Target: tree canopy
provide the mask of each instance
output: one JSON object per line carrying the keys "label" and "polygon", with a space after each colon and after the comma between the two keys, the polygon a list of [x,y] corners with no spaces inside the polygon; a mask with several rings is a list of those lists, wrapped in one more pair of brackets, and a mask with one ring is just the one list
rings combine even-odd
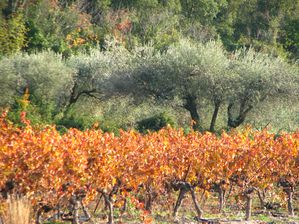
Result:
{"label": "tree canopy", "polygon": [[292,59],[298,59],[298,20],[299,0],[281,0],[270,1],[262,0],[252,0],[248,1],[240,0],[166,0],[107,0],[101,1],[95,0],[91,1],[81,0],[43,0],[39,1],[33,0],[4,0],[0,6],[1,12],[0,21],[1,31],[0,36],[1,56],[21,50],[32,52],[37,50],[50,49],[68,55],[81,49],[87,50],[95,46],[104,44],[106,40],[112,37],[128,48],[151,43],[156,47],[163,50],[173,43],[178,42],[181,36],[187,36],[199,40],[221,39],[226,49],[233,50],[243,46],[252,47],[258,50],[271,53]]}

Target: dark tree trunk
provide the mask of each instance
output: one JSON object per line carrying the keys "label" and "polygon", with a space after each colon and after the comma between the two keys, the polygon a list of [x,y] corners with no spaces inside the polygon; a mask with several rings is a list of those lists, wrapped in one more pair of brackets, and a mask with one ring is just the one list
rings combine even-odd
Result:
{"label": "dark tree trunk", "polygon": [[229,190],[225,199],[225,201],[229,201],[228,200],[231,194],[233,188],[233,184],[230,184],[230,186]]}
{"label": "dark tree trunk", "polygon": [[98,192],[100,192],[104,198],[105,202],[105,209],[109,208],[108,209],[109,212],[108,217],[108,224],[112,224],[114,223],[113,210],[113,204],[114,202],[112,196],[113,198],[113,195],[117,194],[118,191],[121,184],[121,182],[118,178],[110,193],[109,194],[103,190],[99,189],[98,188]]}
{"label": "dark tree trunk", "polygon": [[228,117],[228,121],[227,125],[229,129],[233,128],[237,128],[239,126],[244,122],[246,117],[248,113],[253,107],[251,105],[249,106],[245,109],[245,102],[242,102],[240,106],[240,108],[238,116],[235,119],[232,112],[232,111],[234,104],[235,103],[229,103],[227,110]]}
{"label": "dark tree trunk", "polygon": [[151,212],[153,202],[157,196],[157,193],[150,187],[152,186],[147,186],[146,189],[146,195],[145,200],[146,198],[145,205],[145,210]]}
{"label": "dark tree trunk", "polygon": [[246,213],[245,220],[247,221],[251,219],[252,207],[252,195],[250,194],[246,194]]}
{"label": "dark tree trunk", "polygon": [[89,221],[91,218],[91,216],[87,209],[84,205],[82,201],[83,200],[80,201],[81,207],[82,209],[85,217],[85,221]]}
{"label": "dark tree trunk", "polygon": [[288,212],[289,216],[294,217],[294,213],[293,200],[294,189],[293,187],[289,187],[284,190],[286,192],[287,196]]}
{"label": "dark tree trunk", "polygon": [[35,224],[42,224],[42,214],[45,213],[49,212],[50,211],[54,209],[50,206],[44,205],[38,209],[36,213],[35,222]]}
{"label": "dark tree trunk", "polygon": [[189,183],[185,181],[188,173],[190,169],[190,164],[186,173],[183,181],[177,181],[173,183],[172,182],[172,186],[175,191],[179,190],[179,195],[174,208],[173,215],[175,221],[177,221],[177,213],[179,208],[186,193],[190,192],[192,197],[193,202],[197,213],[197,218],[200,219],[202,218],[203,211],[201,209],[197,200],[194,188],[196,188]]}
{"label": "dark tree trunk", "polygon": [[126,198],[122,199],[124,200],[124,203],[122,209],[121,207],[121,212],[125,212],[127,208],[127,199]]}
{"label": "dark tree trunk", "polygon": [[64,113],[66,114],[68,112],[72,105],[73,105],[78,101],[81,96],[86,96],[94,98],[98,100],[101,98],[96,95],[94,95],[98,93],[98,92],[96,88],[88,89],[90,90],[83,90],[79,91],[78,89],[78,85],[76,82],[72,88],[70,97],[66,103],[65,102],[64,109]]}
{"label": "dark tree trunk", "polygon": [[203,212],[200,207],[197,200],[195,193],[193,188],[190,189],[190,190],[192,198],[197,214],[198,217],[196,218],[200,219],[202,218]]}
{"label": "dark tree trunk", "polygon": [[246,200],[245,215],[245,219],[246,221],[250,220],[252,212],[252,200],[254,192],[257,189],[253,187],[249,187],[243,192],[243,196],[244,195]]}
{"label": "dark tree trunk", "polygon": [[103,196],[105,200],[105,202],[108,206],[109,213],[108,216],[108,220],[107,224],[112,224],[114,223],[113,214],[113,203],[109,197],[106,193],[103,193]]}
{"label": "dark tree trunk", "polygon": [[181,188],[179,192],[179,195],[174,208],[173,214],[173,218],[176,219],[177,217],[177,213],[179,208],[181,204],[183,199],[184,199],[184,197],[187,192],[187,190],[183,188]]}
{"label": "dark tree trunk", "polygon": [[7,3],[6,7],[2,10],[3,14],[6,18],[7,20],[11,15],[12,14],[16,12],[17,5],[17,1],[13,0],[8,0]]}
{"label": "dark tree trunk", "polygon": [[151,211],[152,203],[152,197],[151,193],[148,193],[147,195],[147,199],[145,205],[145,210],[147,211]]}
{"label": "dark tree trunk", "polygon": [[218,195],[219,209],[220,214],[223,210],[223,209],[225,202],[225,192],[226,192],[223,186],[225,185],[222,185],[226,182],[222,181],[220,182],[222,183],[216,184],[214,186],[214,190],[217,191]]}
{"label": "dark tree trunk", "polygon": [[223,209],[225,202],[225,190],[220,186],[219,185],[218,191],[219,207],[219,211],[220,213],[224,210]]}
{"label": "dark tree trunk", "polygon": [[112,202],[109,201],[109,213],[108,220],[108,224],[113,224],[114,223],[113,216],[113,206]]}
{"label": "dark tree trunk", "polygon": [[193,129],[196,130],[200,130],[200,117],[197,110],[197,105],[196,101],[197,99],[196,97],[191,95],[187,95],[185,98],[186,101],[184,105],[184,108],[190,112],[191,118],[194,123],[193,124]]}
{"label": "dark tree trunk", "polygon": [[252,212],[252,202],[253,194],[256,189],[254,187],[250,187],[245,190],[244,194],[246,201],[245,216],[246,214],[245,219],[246,221],[250,220]]}
{"label": "dark tree trunk", "polygon": [[42,214],[42,209],[39,209],[36,214],[36,217],[35,224],[42,224],[41,216]]}
{"label": "dark tree trunk", "polygon": [[263,192],[260,191],[262,190],[258,190],[257,192],[259,199],[261,207],[261,208],[265,209],[265,193]]}
{"label": "dark tree trunk", "polygon": [[214,106],[214,110],[210,126],[210,130],[211,132],[215,132],[215,126],[219,110],[221,103],[219,102],[215,102]]}
{"label": "dark tree trunk", "polygon": [[73,212],[73,217],[72,224],[80,224],[79,215],[79,213],[80,201],[76,199],[75,201],[74,199],[73,206],[73,210],[72,214]]}
{"label": "dark tree trunk", "polygon": [[98,200],[93,213],[95,214],[97,210],[101,200],[103,196],[103,194],[101,194],[100,198]]}

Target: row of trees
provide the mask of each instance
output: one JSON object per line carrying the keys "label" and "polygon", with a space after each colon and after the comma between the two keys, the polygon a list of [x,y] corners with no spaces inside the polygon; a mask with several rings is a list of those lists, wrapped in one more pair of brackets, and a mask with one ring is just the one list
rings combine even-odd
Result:
{"label": "row of trees", "polygon": [[[5,113],[0,120],[0,191],[4,199],[9,194],[16,193],[29,196],[35,208],[36,223],[41,223],[42,214],[51,210],[58,210],[58,218],[70,221],[75,224],[79,223],[79,209],[82,208],[87,219],[91,218],[84,204],[96,200],[96,196],[102,195],[109,210],[109,223],[113,223],[113,209],[116,204],[115,199],[125,201],[130,196],[139,199],[144,209],[150,212],[154,202],[159,201],[161,195],[173,195],[173,190],[179,191],[177,202],[173,208],[173,217],[176,218],[178,210],[185,195],[191,193],[198,219],[203,218],[203,212],[197,201],[196,191],[215,191],[219,193],[219,211],[224,208],[225,198],[234,195],[243,196],[247,203],[246,210],[246,219],[250,219],[253,196],[255,192],[273,192],[278,187],[274,185],[282,186],[287,196],[288,211],[290,216],[294,216],[293,196],[299,180],[299,133],[284,133],[279,136],[265,131],[253,131],[249,129],[239,132],[234,132],[229,135],[224,132],[220,137],[208,132],[204,134],[194,131],[186,135],[182,131],[169,128],[144,135],[132,131],[124,132],[118,137],[111,133],[106,133],[96,130],[88,130],[83,132],[76,129],[72,129],[64,135],[60,135],[55,128],[50,126],[39,129],[32,128],[24,112],[21,117],[25,127],[17,128],[6,120]],[[71,216],[60,216],[65,207],[69,209]],[[267,201],[261,196],[261,206],[264,207]]]}
{"label": "row of trees", "polygon": [[274,53],[281,56],[298,59],[298,16],[299,4],[298,0],[276,0],[270,2],[266,0],[172,0],[163,1],[159,0],[94,0],[90,1],[84,0],[5,0],[0,3],[1,14],[0,19],[0,55],[11,54],[22,49],[30,52],[50,49],[62,53],[66,56],[83,49],[87,50],[98,45],[105,47],[105,39],[113,38],[128,48],[153,43],[156,48],[163,51],[171,44],[177,42],[181,36],[192,38],[199,41],[214,39],[220,39],[228,50],[234,50],[242,46],[253,46],[259,50]]}
{"label": "row of trees", "polygon": [[[45,121],[53,121],[54,117],[65,117],[71,109],[75,105],[82,99],[92,99],[104,101],[113,97],[132,96],[135,104],[141,103],[146,99],[152,99],[176,108],[182,108],[189,113],[195,129],[203,130],[203,116],[210,121],[209,130],[214,131],[219,113],[223,113],[227,120],[225,125],[228,129],[240,126],[245,120],[247,115],[256,107],[266,102],[270,102],[275,105],[282,101],[294,102],[298,99],[299,73],[298,66],[290,64],[279,58],[262,53],[258,53],[251,49],[243,49],[230,53],[226,51],[220,42],[210,41],[203,44],[184,39],[175,44],[171,45],[166,52],[161,52],[150,46],[136,48],[130,51],[120,46],[109,46],[106,51],[95,50],[87,54],[74,55],[66,60],[60,55],[52,52],[45,52],[33,54],[19,54],[4,58],[0,61],[1,85],[1,107],[12,105],[16,111],[29,111],[31,106],[21,103],[25,100],[31,101],[31,105],[38,105],[35,109]],[[205,112],[201,109],[208,106],[213,107],[212,111]],[[29,92],[30,96],[23,95],[25,90]],[[15,100],[17,95],[23,98]]]}

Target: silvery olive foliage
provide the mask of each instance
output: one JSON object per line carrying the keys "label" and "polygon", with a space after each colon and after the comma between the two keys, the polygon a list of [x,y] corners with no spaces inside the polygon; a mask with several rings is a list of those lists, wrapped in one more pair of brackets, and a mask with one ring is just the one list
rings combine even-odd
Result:
{"label": "silvery olive foliage", "polygon": [[70,106],[71,104],[76,103],[80,96],[86,96],[93,97],[99,99],[106,95],[110,95],[117,91],[115,88],[119,85],[125,84],[128,79],[129,73],[134,67],[134,55],[128,51],[128,50],[121,46],[117,47],[109,47],[107,51],[94,50],[87,54],[80,54],[71,56],[65,64],[76,71],[75,75],[73,76],[73,80],[74,84],[71,90],[71,96],[66,106]]}
{"label": "silvery olive foliage", "polygon": [[205,43],[194,43],[189,40],[183,39],[177,44],[173,45],[164,53],[152,54],[152,57],[148,57],[139,64],[134,77],[138,86],[160,99],[177,99],[183,107],[190,112],[191,117],[198,125],[200,121],[200,116],[198,110],[199,105],[205,100],[216,102],[219,104],[227,99],[233,89],[235,74],[229,71],[230,64],[225,51],[219,42],[212,41]]}
{"label": "silvery olive foliage", "polygon": [[[298,65],[290,64],[277,57],[257,52],[252,49],[241,49],[233,53],[228,53],[218,41],[210,41],[203,43],[191,41],[187,39],[182,39],[177,43],[172,45],[165,51],[160,51],[151,46],[143,46],[129,50],[110,42],[104,50],[95,49],[88,53],[80,53],[67,59],[62,58],[61,55],[46,51],[34,54],[18,54],[8,57],[3,57],[0,61],[0,106],[3,107],[12,104],[16,98],[22,96],[26,87],[29,87],[30,95],[45,105],[50,104],[55,105],[57,111],[65,115],[73,105],[82,103],[86,97],[97,100],[87,101],[94,104],[102,105],[103,101],[121,102],[115,98],[131,99],[127,108],[138,107],[143,100],[150,102],[156,101],[163,104],[169,108],[183,108],[196,123],[192,127],[202,130],[202,124],[210,123],[210,127],[204,128],[215,132],[218,117],[226,119],[228,128],[237,127],[244,123],[248,114],[254,113],[255,108],[262,108],[262,104],[278,104],[283,100],[293,102],[298,100],[299,92],[299,72]],[[127,106],[122,105],[124,112]]]}
{"label": "silvery olive foliage", "polygon": [[298,66],[290,64],[279,58],[259,52],[257,52],[252,49],[242,49],[235,52],[230,61],[231,71],[237,75],[237,79],[234,86],[234,91],[229,100],[228,109],[228,127],[236,127],[243,123],[246,115],[260,103],[270,100],[272,103],[274,99],[280,99],[284,97],[286,99],[284,100],[298,98],[299,71]]}
{"label": "silvery olive foliage", "polygon": [[12,103],[15,98],[23,95],[25,88],[29,88],[29,93],[38,101],[45,104],[49,103],[53,103],[58,106],[68,97],[70,93],[69,90],[73,83],[74,70],[66,66],[61,56],[61,55],[46,51],[45,52],[33,54],[17,54],[7,58],[3,58],[0,62],[1,98],[1,105]]}
{"label": "silvery olive foliage", "polygon": [[18,80],[18,74],[14,72],[14,68],[13,64],[9,58],[5,58],[0,61],[0,81],[1,85],[0,92],[0,106],[3,107],[13,103],[13,96],[16,94],[16,90],[19,89],[20,84]]}
{"label": "silvery olive foliage", "polygon": [[290,64],[277,57],[257,52],[252,49],[241,49],[233,53],[228,54],[219,42],[211,41],[204,43],[195,43],[189,40],[183,39],[178,44],[172,45],[165,53],[153,53],[148,49],[144,49],[145,55],[144,60],[141,60],[133,76],[136,81],[136,86],[142,89],[143,93],[147,93],[159,99],[175,100],[182,106],[189,111],[192,119],[199,124],[201,123],[201,112],[200,108],[211,104],[214,109],[209,130],[214,131],[220,107],[227,107],[227,127],[237,127],[243,123],[248,113],[259,104],[269,100],[273,101],[274,99],[284,97],[295,99],[297,93],[298,97],[298,66]]}

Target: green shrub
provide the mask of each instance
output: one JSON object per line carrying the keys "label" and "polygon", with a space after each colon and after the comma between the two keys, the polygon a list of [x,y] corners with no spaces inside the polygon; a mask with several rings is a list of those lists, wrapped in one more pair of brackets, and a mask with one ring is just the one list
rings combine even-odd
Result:
{"label": "green shrub", "polygon": [[94,117],[86,115],[79,115],[69,114],[71,115],[67,115],[61,119],[56,122],[56,125],[58,125],[58,128],[61,129],[65,130],[65,128],[75,128],[81,130],[83,130],[88,129],[93,127],[94,123],[96,123],[96,119]]}
{"label": "green shrub", "polygon": [[37,126],[42,125],[49,124],[53,123],[55,109],[54,105],[49,103],[47,104],[41,104],[37,102],[33,99],[29,100],[30,96],[28,89],[27,89],[22,97],[16,97],[15,101],[11,106],[9,109],[8,118],[13,123],[18,126],[22,126],[24,125],[21,119],[21,113],[25,112],[26,114],[26,118],[31,121],[30,122],[32,125]]}
{"label": "green shrub", "polygon": [[100,122],[100,129],[104,132],[109,132],[113,133],[117,135],[119,135],[119,130],[121,129],[125,130],[126,128],[126,127],[121,125],[117,120],[109,119],[105,119]]}
{"label": "green shrub", "polygon": [[168,125],[175,127],[176,125],[175,119],[171,116],[165,112],[163,112],[161,113],[148,118],[142,120],[137,123],[137,127],[138,131],[145,133],[147,131],[157,131]]}

